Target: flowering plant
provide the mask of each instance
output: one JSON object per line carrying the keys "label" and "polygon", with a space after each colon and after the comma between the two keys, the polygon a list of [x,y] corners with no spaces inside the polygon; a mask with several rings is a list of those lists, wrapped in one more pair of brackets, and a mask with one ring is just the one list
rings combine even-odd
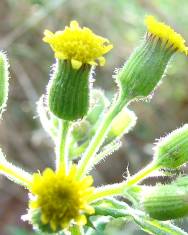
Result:
{"label": "flowering plant", "polygon": [[[54,142],[55,148],[55,169],[48,168],[41,172],[31,174],[8,162],[1,150],[0,153],[0,172],[11,180],[25,187],[29,193],[28,213],[21,218],[32,224],[34,229],[42,232],[55,234],[90,235],[105,232],[105,224],[117,218],[121,218],[125,222],[131,220],[138,224],[141,229],[152,234],[166,235],[170,234],[179,235],[188,234],[171,223],[170,220],[188,215],[188,177],[183,174],[169,184],[150,186],[140,185],[139,183],[154,172],[161,174],[160,170],[169,170],[179,168],[188,161],[188,125],[186,124],[158,141],[155,146],[153,161],[133,176],[129,176],[120,183],[98,187],[94,186],[93,178],[90,174],[91,169],[103,159],[121,146],[121,137],[132,129],[136,123],[136,116],[134,112],[129,110],[128,106],[132,101],[150,97],[153,91],[161,81],[171,58],[178,51],[187,55],[188,49],[185,45],[184,39],[171,28],[163,23],[159,22],[152,16],[147,16],[145,20],[147,32],[139,47],[135,50],[128,60],[118,72],[115,77],[119,89],[115,95],[113,101],[109,101],[101,90],[92,88],[93,72],[96,66],[105,64],[104,54],[110,51],[113,47],[109,40],[95,34],[88,27],[81,28],[77,21],[72,21],[64,30],[53,33],[48,30],[45,31],[43,40],[50,45],[55,54],[56,63],[53,67],[53,73],[47,87],[47,95],[42,95],[37,105],[37,109],[42,125]],[[5,108],[8,95],[8,61],[5,52],[0,52],[0,104],[1,116]],[[125,199],[131,202],[126,204]]]}

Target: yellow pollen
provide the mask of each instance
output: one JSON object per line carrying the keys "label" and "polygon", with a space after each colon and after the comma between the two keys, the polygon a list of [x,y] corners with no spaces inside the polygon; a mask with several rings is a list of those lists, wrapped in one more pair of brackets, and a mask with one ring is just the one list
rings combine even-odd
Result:
{"label": "yellow pollen", "polygon": [[167,47],[172,47],[177,50],[186,54],[187,56],[188,48],[188,47],[185,46],[185,41],[183,37],[179,34],[174,31],[171,27],[163,23],[158,21],[152,16],[147,16],[145,19],[145,23],[149,32],[150,33],[155,36],[159,38],[165,43],[166,43]]}
{"label": "yellow pollen", "polygon": [[76,173],[77,169],[76,165],[72,165],[70,169],[68,174],[66,174],[65,169],[61,168],[59,171],[55,172],[51,169],[47,168],[42,174],[36,173],[33,175],[33,179],[30,186],[30,190],[33,196],[29,203],[29,206],[31,210],[39,209],[41,213],[40,218],[41,223],[45,225],[49,225],[53,233],[61,230],[70,227],[71,223],[78,224],[79,226],[87,224],[86,214],[94,214],[94,208],[88,203],[88,199],[94,192],[94,187],[91,187],[93,183],[93,178],[90,176],[86,176],[80,180],[76,180]]}
{"label": "yellow pollen", "polygon": [[44,30],[44,35],[43,41],[50,44],[55,54],[56,58],[64,60],[70,60],[74,69],[78,69],[84,64],[96,65],[98,64],[102,66],[105,64],[105,58],[102,56],[112,49],[112,44],[110,44],[108,39],[104,38],[93,33],[90,29],[85,27],[81,28],[77,21],[70,21],[70,27],[65,27],[64,31],[58,31],[54,33],[48,30]]}

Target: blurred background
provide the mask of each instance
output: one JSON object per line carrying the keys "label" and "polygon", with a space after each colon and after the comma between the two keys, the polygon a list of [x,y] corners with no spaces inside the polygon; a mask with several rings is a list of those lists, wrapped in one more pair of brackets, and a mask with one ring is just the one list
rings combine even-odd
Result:
{"label": "blurred background", "polygon": [[[41,127],[36,111],[36,103],[41,95],[45,92],[49,76],[50,67],[54,61],[53,54],[48,45],[42,42],[43,32],[46,28],[52,31],[61,29],[73,19],[78,20],[80,24],[90,27],[94,32],[110,39],[115,47],[107,56],[107,62],[105,67],[97,67],[95,87],[102,87],[110,97],[117,88],[112,76],[115,69],[121,67],[132,51],[138,44],[145,33],[144,18],[145,14],[151,14],[170,24],[188,40],[188,0],[182,0],[114,0],[103,1],[99,0],[18,0],[0,0],[0,48],[8,52],[11,67],[10,92],[7,111],[0,126],[0,143],[9,160],[27,169],[31,172],[44,169],[45,167],[53,164],[53,146],[51,140]],[[97,185],[118,182],[122,180],[128,166],[130,172],[134,173],[152,159],[152,143],[158,138],[187,122],[188,118],[188,97],[187,93],[188,83],[188,60],[184,55],[178,54],[173,59],[169,69],[167,78],[157,90],[150,102],[136,102],[129,107],[136,112],[138,119],[136,127],[124,139],[122,148],[97,167],[93,173]],[[20,216],[26,213],[28,195],[25,190],[1,176],[0,181],[0,235],[19,235],[30,234],[31,228],[20,220]],[[139,231],[136,226],[129,225],[124,234],[137,235],[146,234]],[[181,220],[181,226],[187,222]]]}

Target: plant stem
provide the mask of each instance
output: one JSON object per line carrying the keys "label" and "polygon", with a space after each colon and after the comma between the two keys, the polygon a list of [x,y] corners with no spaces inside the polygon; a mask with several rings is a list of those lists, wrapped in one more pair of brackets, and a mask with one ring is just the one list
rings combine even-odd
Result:
{"label": "plant stem", "polygon": [[65,121],[61,120],[60,130],[60,134],[58,138],[59,143],[58,144],[56,164],[56,168],[57,170],[62,167],[64,167],[67,171],[68,165],[68,153],[69,145],[68,140],[70,127],[70,123],[69,121]]}
{"label": "plant stem", "polygon": [[156,164],[152,162],[140,171],[131,177],[126,181],[118,184],[110,185],[109,185],[105,187],[101,187],[97,189],[96,193],[92,195],[89,199],[90,202],[95,201],[102,198],[112,196],[122,195],[125,191],[126,190],[135,184],[139,183],[141,181],[146,178],[149,174],[158,169],[158,165],[156,165]]}
{"label": "plant stem", "polygon": [[112,143],[108,144],[105,146],[103,148],[100,152],[100,153],[95,156],[94,162],[95,166],[97,164],[107,156],[114,152],[114,151],[119,149],[121,146],[121,142],[119,141],[113,141],[115,142],[110,142]]}
{"label": "plant stem", "polygon": [[93,159],[96,153],[103,142],[108,132],[113,119],[114,119],[119,112],[120,112],[127,102],[122,102],[121,100],[117,100],[119,101],[115,103],[106,115],[101,125],[93,138],[86,151],[79,163],[78,174],[77,172],[77,177],[80,178],[86,174],[88,170],[90,170],[93,164]]}
{"label": "plant stem", "polygon": [[30,187],[29,186],[32,180],[32,175],[25,171],[15,166],[7,161],[6,160],[3,154],[0,149],[0,170],[1,174],[5,175],[6,176],[11,180],[16,182],[21,185],[26,187]]}
{"label": "plant stem", "polygon": [[157,164],[156,163],[152,161],[152,162],[145,167],[137,173],[128,179],[125,183],[126,186],[131,186],[138,183],[139,182],[146,178],[151,173],[159,168]]}

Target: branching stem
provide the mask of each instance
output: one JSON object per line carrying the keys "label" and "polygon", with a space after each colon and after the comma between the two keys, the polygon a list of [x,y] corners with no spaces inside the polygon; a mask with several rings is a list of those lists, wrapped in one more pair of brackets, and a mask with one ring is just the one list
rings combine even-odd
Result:
{"label": "branching stem", "polygon": [[92,168],[94,160],[93,159],[99,148],[103,142],[108,132],[111,125],[112,121],[116,116],[122,109],[125,105],[128,102],[122,102],[122,100],[118,100],[112,107],[106,115],[103,120],[100,127],[99,128],[88,147],[86,150],[86,151],[79,163],[79,167],[77,175],[78,179],[79,178],[83,177],[88,171],[89,170]]}
{"label": "branching stem", "polygon": [[104,187],[99,187],[96,192],[96,193],[91,196],[89,200],[91,201],[95,201],[99,199],[101,199],[105,197],[114,196],[123,195],[124,192],[132,186],[138,183],[144,179],[154,171],[158,169],[158,166],[154,163],[152,162],[140,171],[128,179],[128,180],[118,184],[109,185]]}

